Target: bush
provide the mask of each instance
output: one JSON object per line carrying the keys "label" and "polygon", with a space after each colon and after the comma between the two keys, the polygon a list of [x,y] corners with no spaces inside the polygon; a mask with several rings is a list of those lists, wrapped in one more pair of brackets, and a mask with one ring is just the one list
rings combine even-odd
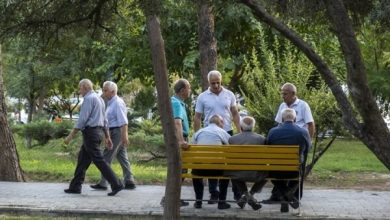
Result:
{"label": "bush", "polygon": [[66,137],[69,133],[72,127],[72,122],[53,123],[45,120],[36,121],[23,125],[19,125],[13,126],[12,130],[19,135],[28,138],[38,141],[38,145],[43,145],[47,144],[49,140],[54,139]]}

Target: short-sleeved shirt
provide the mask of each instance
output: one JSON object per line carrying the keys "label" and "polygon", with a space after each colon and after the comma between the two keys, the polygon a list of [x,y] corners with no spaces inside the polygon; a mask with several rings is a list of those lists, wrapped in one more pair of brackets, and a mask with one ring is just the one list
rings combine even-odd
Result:
{"label": "short-sleeved shirt", "polygon": [[172,106],[173,114],[174,119],[181,119],[182,123],[183,135],[184,137],[188,137],[189,131],[189,123],[187,115],[186,106],[184,102],[180,98],[176,96],[172,96],[171,98],[171,102]]}
{"label": "short-sleeved shirt", "polygon": [[220,115],[224,121],[224,131],[232,131],[231,121],[232,123],[231,116],[231,107],[236,106],[236,100],[235,95],[231,91],[226,89],[222,87],[222,91],[218,95],[214,93],[209,89],[200,94],[198,98],[196,103],[195,112],[204,114],[204,127],[208,126],[209,118],[216,114]]}
{"label": "short-sleeved shirt", "polygon": [[290,106],[289,106],[284,102],[280,105],[277,114],[275,118],[275,121],[280,124],[282,123],[282,111],[287,108],[291,108],[295,110],[296,114],[296,120],[295,124],[300,127],[303,128],[308,129],[307,123],[314,122],[310,107],[309,106],[306,102],[297,98],[294,103]]}
{"label": "short-sleeved shirt", "polygon": [[121,98],[116,95],[115,95],[107,102],[106,115],[108,122],[108,127],[110,128],[121,127],[128,124],[127,111],[127,109],[125,103]]}
{"label": "short-sleeved shirt", "polygon": [[93,91],[89,91],[84,97],[83,103],[82,104],[80,108],[80,111],[79,118],[74,128],[81,130],[83,130],[87,127],[97,127],[95,126],[107,127],[107,120],[105,116],[105,104],[103,99],[97,94]]}
{"label": "short-sleeved shirt", "polygon": [[230,135],[223,129],[217,126],[217,125],[213,123],[197,131],[194,135],[192,139],[192,143],[195,144],[205,144],[220,145],[224,145],[229,143],[229,141]]}

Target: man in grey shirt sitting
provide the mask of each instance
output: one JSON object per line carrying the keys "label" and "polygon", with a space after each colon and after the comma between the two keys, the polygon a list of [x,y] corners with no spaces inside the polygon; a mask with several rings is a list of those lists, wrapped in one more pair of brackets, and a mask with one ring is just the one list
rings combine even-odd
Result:
{"label": "man in grey shirt sitting", "polygon": [[[237,203],[241,208],[245,208],[244,207],[247,202],[254,210],[258,210],[262,207],[253,196],[253,194],[261,190],[266,182],[265,177],[266,173],[258,171],[226,171],[225,174],[232,177],[232,182],[237,188],[242,196]],[[229,139],[229,144],[240,145],[263,145],[265,142],[265,137],[252,131],[255,125],[255,119],[249,116],[245,116],[240,120],[240,124],[242,133],[237,134],[233,136]],[[254,183],[249,193],[246,185],[246,181],[253,181]]]}

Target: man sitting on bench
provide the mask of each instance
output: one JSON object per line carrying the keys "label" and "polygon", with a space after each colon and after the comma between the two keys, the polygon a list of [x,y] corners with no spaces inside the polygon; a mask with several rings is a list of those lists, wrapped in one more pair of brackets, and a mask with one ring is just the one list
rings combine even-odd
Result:
{"label": "man sitting on bench", "polygon": [[[303,170],[301,166],[305,166],[304,161],[309,150],[311,145],[309,134],[307,130],[295,125],[296,115],[295,109],[287,108],[282,111],[282,117],[283,123],[271,129],[268,134],[267,138],[266,143],[270,145],[299,145],[301,168],[299,169]],[[271,182],[275,185],[277,190],[277,194],[281,202],[281,212],[289,212],[289,207],[287,201],[295,209],[299,207],[298,199],[294,197],[294,193],[299,186],[298,181],[296,180],[276,180]],[[270,172],[269,177],[274,178],[282,178],[280,179],[289,178],[294,178],[298,176],[297,172],[279,171],[273,171],[275,172]]]}
{"label": "man sitting on bench", "polygon": [[[237,202],[237,203],[240,208],[244,208],[247,202],[251,206],[253,210],[257,210],[262,207],[253,196],[255,193],[260,191],[267,181],[265,179],[267,172],[257,171],[225,171],[223,175],[232,177],[232,182],[237,188],[242,196]],[[238,145],[261,145],[265,144],[265,137],[252,131],[255,125],[255,118],[248,116],[244,116],[240,121],[241,130],[242,132],[233,136],[229,140],[229,144]],[[254,182],[254,183],[249,193],[247,187],[246,182]]]}
{"label": "man sitting on bench", "polygon": [[[223,118],[218,115],[213,115],[209,120],[209,124],[208,126],[197,131],[194,135],[192,141],[193,144],[218,145],[223,145],[228,143],[230,136],[223,128]],[[219,194],[218,209],[230,209],[230,204],[226,203],[227,190],[229,182],[229,179],[219,179]],[[193,185],[197,202],[194,203],[194,207],[198,209],[202,208],[202,204],[204,188],[203,179],[197,178],[193,178]],[[195,175],[206,176],[221,176],[224,172],[220,170],[199,170],[194,169],[191,173]]]}

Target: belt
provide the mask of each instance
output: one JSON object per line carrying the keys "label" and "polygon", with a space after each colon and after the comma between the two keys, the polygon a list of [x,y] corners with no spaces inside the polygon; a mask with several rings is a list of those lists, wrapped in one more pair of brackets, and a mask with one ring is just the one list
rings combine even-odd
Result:
{"label": "belt", "polygon": [[101,126],[96,126],[90,127],[92,126],[86,126],[85,129],[99,129],[97,128],[102,129],[105,127]]}
{"label": "belt", "polygon": [[110,127],[109,130],[119,129],[121,127]]}

